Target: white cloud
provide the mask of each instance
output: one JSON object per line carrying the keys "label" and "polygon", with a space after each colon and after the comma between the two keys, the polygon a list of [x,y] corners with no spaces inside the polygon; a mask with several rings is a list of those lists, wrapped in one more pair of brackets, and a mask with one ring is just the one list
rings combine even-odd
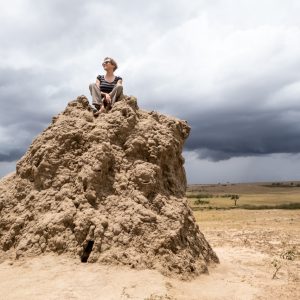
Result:
{"label": "white cloud", "polygon": [[[133,68],[127,73],[132,86],[136,83],[135,78],[139,80],[138,84],[145,86],[145,80],[148,88],[141,91],[141,97],[145,102],[147,98],[155,99],[154,105],[160,108],[169,107],[176,102],[184,101],[186,110],[194,111],[198,109],[211,111],[220,106],[229,108],[252,104],[263,106],[268,99],[268,94],[275,93],[278,88],[283,88],[296,80],[300,80],[300,75],[296,68],[300,62],[300,28],[295,29],[285,28],[281,26],[261,26],[250,29],[241,30],[234,27],[230,28],[220,26],[211,26],[212,20],[208,19],[207,15],[203,14],[170,31],[154,42],[143,55],[143,58],[135,59],[135,63],[129,63]],[[249,95],[255,89],[262,94],[258,98],[254,99]]]}
{"label": "white cloud", "polygon": [[299,81],[293,82],[284,86],[273,94],[266,102],[266,108],[269,109],[278,109],[279,107],[283,109],[296,109],[294,108],[300,109],[300,104],[299,100],[300,92],[300,79]]}

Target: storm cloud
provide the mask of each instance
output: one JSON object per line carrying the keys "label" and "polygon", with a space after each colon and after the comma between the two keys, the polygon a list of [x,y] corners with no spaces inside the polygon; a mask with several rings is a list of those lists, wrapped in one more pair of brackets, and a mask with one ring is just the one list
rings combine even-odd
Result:
{"label": "storm cloud", "polygon": [[[299,124],[296,120],[287,122],[280,112],[252,112],[238,111],[236,112],[223,112],[209,115],[197,116],[200,118],[191,119],[192,133],[186,145],[187,150],[196,150],[200,157],[211,159],[216,161],[226,159],[233,157],[262,155],[276,153],[287,153],[294,154],[300,152],[300,128]],[[210,122],[212,118],[214,118],[214,122]]]}
{"label": "storm cloud", "polygon": [[[298,1],[245,0],[240,2],[224,0],[203,1],[173,1],[169,0],[155,1],[84,1],[74,0],[54,1],[12,0],[1,5],[0,20],[0,168],[0,176],[5,174],[24,153],[32,141],[51,121],[52,116],[61,112],[69,101],[83,94],[89,96],[88,85],[102,72],[100,62],[106,56],[112,56],[118,61],[119,67],[117,74],[123,76],[125,93],[137,96],[141,109],[155,110],[187,120],[192,129],[186,144],[187,161],[194,160],[220,162],[221,167],[223,160],[241,165],[243,158],[256,157],[263,159],[273,155],[280,162],[280,154],[295,155],[300,152],[300,126],[298,121],[300,116],[300,21],[298,15],[300,5]],[[212,165],[204,164],[208,168]]]}

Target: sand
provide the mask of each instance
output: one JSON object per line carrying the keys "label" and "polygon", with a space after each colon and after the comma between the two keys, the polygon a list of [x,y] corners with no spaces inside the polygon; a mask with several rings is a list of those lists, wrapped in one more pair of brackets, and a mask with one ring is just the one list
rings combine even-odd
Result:
{"label": "sand", "polygon": [[[276,258],[280,258],[280,253],[294,244],[299,250],[299,226],[300,222],[299,211],[247,211],[242,210],[231,212],[218,212],[222,221],[206,220],[198,223],[220,259],[221,263],[209,268],[209,275],[204,274],[192,280],[184,281],[164,276],[156,270],[136,270],[123,266],[105,266],[100,264],[82,263],[77,260],[61,255],[49,254],[33,258],[27,258],[17,261],[6,261],[0,264],[0,299],[32,299],[174,299],[185,300],[203,299],[300,299],[300,263],[298,255],[293,260],[281,259],[282,267],[277,274],[277,279],[272,279],[275,270],[271,263]],[[285,249],[282,245],[283,237],[288,237],[289,245],[284,241]],[[247,216],[253,222],[243,221],[243,216]],[[270,231],[268,237],[261,241],[266,231]],[[230,213],[234,216],[229,219]]]}

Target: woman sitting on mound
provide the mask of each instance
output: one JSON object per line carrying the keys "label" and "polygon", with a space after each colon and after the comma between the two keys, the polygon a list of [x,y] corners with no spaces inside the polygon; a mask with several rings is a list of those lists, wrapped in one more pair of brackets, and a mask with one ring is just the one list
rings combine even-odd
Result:
{"label": "woman sitting on mound", "polygon": [[122,78],[114,75],[114,71],[118,68],[116,61],[112,58],[106,57],[102,64],[103,68],[107,73],[104,75],[98,75],[96,79],[96,83],[93,83],[89,85],[90,92],[92,96],[92,103],[96,109],[94,115],[96,116],[103,112],[110,110],[114,103],[124,98],[123,93]]}

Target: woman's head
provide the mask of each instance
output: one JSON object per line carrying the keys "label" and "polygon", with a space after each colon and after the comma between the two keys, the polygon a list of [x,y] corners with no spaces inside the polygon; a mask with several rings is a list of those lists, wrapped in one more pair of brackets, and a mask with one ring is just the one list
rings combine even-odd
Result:
{"label": "woman's head", "polygon": [[103,61],[102,66],[105,68],[106,65],[112,65],[113,67],[113,71],[115,71],[118,67],[117,62],[113,59],[109,57],[105,57]]}

